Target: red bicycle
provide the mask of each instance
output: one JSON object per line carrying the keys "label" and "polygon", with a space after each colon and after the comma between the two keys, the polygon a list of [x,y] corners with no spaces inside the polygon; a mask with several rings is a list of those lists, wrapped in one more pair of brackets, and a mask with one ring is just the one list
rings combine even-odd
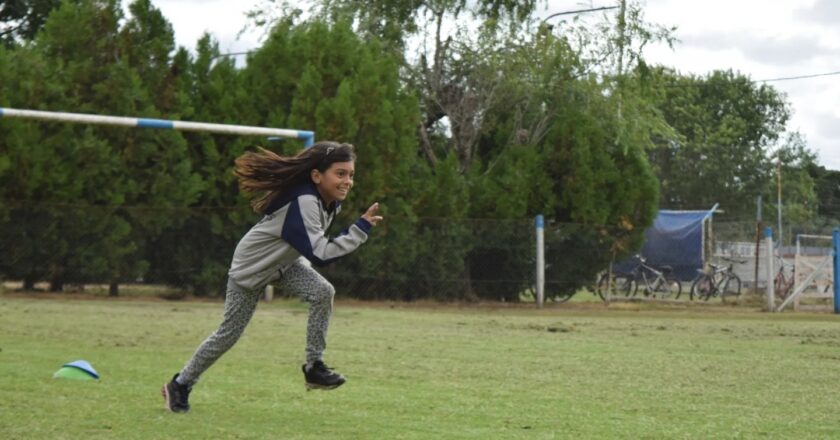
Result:
{"label": "red bicycle", "polygon": [[[780,258],[778,260],[779,268],[774,279],[774,293],[777,298],[783,300],[789,296],[793,289],[795,282],[795,266],[791,264],[786,263],[784,259]],[[786,276],[786,272],[791,275]],[[789,271],[785,270],[789,267]]]}

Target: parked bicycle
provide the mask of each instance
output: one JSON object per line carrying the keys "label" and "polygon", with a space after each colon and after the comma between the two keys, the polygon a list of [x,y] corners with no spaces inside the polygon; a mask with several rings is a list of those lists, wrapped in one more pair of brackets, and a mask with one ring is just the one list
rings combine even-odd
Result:
{"label": "parked bicycle", "polygon": [[[575,291],[567,289],[552,289],[551,286],[546,286],[544,293],[544,300],[557,303],[562,303],[567,301],[573,297],[576,293]],[[536,298],[536,292],[534,289],[534,298]]]}
{"label": "parked bicycle", "polygon": [[612,296],[622,295],[626,297],[636,290],[635,281],[635,277],[633,273],[623,272],[614,270],[612,273],[612,283],[608,282],[609,273],[605,272],[600,275],[596,288],[596,292],[601,299],[605,301],[607,300],[607,293],[611,287],[612,291]]}
{"label": "parked bicycle", "polygon": [[[558,283],[545,280],[543,294],[543,299],[545,302],[564,303],[573,297],[576,293],[576,291],[561,287]],[[537,293],[536,284],[532,282],[522,293],[523,299],[537,301]],[[546,264],[545,267],[547,273],[551,267],[551,264]],[[530,277],[533,281],[536,277],[533,273]]]}
{"label": "parked bicycle", "polygon": [[[641,287],[645,296],[654,296],[660,298],[666,298],[672,295],[679,296],[682,288],[681,283],[677,278],[671,275],[672,270],[671,266],[656,266],[649,264],[643,256],[638,254],[634,256],[639,263],[631,271],[613,271],[612,288],[612,296],[635,296]],[[608,287],[607,279],[608,275],[605,271],[599,278],[596,291],[601,298],[605,300]]]}
{"label": "parked bicycle", "polygon": [[639,288],[643,289],[644,296],[653,296],[661,299],[669,297],[673,295],[678,298],[682,290],[681,282],[673,275],[671,266],[656,266],[649,264],[643,256],[636,254],[639,264],[633,271],[633,277],[635,286],[632,291],[631,295],[635,296]]}
{"label": "parked bicycle", "polygon": [[[795,282],[795,266],[785,262],[784,258],[778,258],[777,260],[779,268],[774,278],[774,294],[778,299],[783,300],[789,296],[793,289]],[[789,277],[785,274],[790,273]]]}
{"label": "parked bicycle", "polygon": [[721,259],[728,262],[728,265],[718,265],[711,263],[708,264],[708,270],[698,269],[699,274],[693,282],[690,291],[690,300],[701,299],[708,301],[711,297],[720,296],[723,301],[728,297],[738,297],[741,293],[741,280],[738,275],[733,271],[734,263],[744,264],[747,261],[744,261],[725,257]]}

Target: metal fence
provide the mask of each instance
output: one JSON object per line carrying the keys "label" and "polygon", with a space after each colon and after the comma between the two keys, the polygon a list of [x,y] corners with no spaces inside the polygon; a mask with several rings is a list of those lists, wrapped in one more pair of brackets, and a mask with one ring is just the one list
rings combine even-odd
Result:
{"label": "metal fence", "polygon": [[[37,283],[47,283],[48,288],[59,291],[72,284],[140,284],[163,285],[201,295],[222,294],[230,258],[238,240],[258,219],[244,206],[216,208],[163,208],[54,205],[25,205],[0,208],[0,278],[19,282],[32,289]],[[419,299],[518,301],[535,292],[537,272],[536,232],[534,219],[466,219],[387,216],[362,248],[321,271],[336,285],[338,295],[366,299],[411,300]],[[608,227],[547,221],[544,232],[544,286],[548,292],[568,292],[592,286],[600,273],[607,268],[616,248],[622,248],[624,256],[632,255],[643,243],[628,241],[626,231]],[[725,258],[737,259],[734,268],[747,289],[766,287],[768,276],[765,242],[756,235],[756,224],[747,222],[715,223],[705,261],[720,262]],[[793,268],[796,262],[796,245],[781,246],[781,257]],[[830,243],[800,247],[800,254],[830,251]],[[806,228],[790,227],[789,238],[804,234]],[[352,217],[346,214],[335,226],[352,223]],[[807,230],[816,235],[831,235],[831,230]]]}
{"label": "metal fence", "polygon": [[[40,287],[60,291],[71,285],[98,284],[112,285],[139,284],[163,285],[201,295],[223,294],[228,265],[238,240],[259,219],[245,206],[214,208],[165,208],[53,205],[0,206],[0,279],[21,283],[26,288]],[[413,300],[417,299],[464,300],[485,299],[514,301],[534,283],[534,228],[532,219],[495,220],[489,219],[415,218],[388,215],[361,248],[330,266],[320,269],[336,287],[338,295],[367,299]],[[356,219],[345,212],[330,232],[335,234]]]}
{"label": "metal fence", "polygon": [[[768,266],[766,244],[764,237],[764,227],[753,222],[720,222],[715,224],[712,240],[712,249],[710,261],[721,262],[731,258],[741,262],[733,264],[733,268],[747,286],[756,286],[760,289],[766,287]],[[833,228],[802,225],[788,225],[783,232],[784,243],[774,242],[774,252],[778,257],[773,268],[774,277],[781,263],[789,269],[797,265],[797,257],[816,256],[825,256],[830,255],[832,247],[831,239]],[[797,240],[798,237],[806,237],[804,247],[801,239]],[[820,236],[824,239],[807,238]],[[774,236],[778,238],[778,232],[774,231]]]}

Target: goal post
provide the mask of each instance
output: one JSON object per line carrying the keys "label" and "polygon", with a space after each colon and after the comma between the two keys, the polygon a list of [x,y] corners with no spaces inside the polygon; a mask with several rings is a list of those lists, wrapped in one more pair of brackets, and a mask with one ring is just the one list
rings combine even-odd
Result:
{"label": "goal post", "polygon": [[[838,255],[840,251],[840,230],[835,228],[832,235],[796,234],[795,258],[791,275],[793,284],[791,292],[775,310],[781,311],[791,304],[796,311],[800,308],[800,301],[807,299],[820,301],[831,300],[833,307],[834,313],[840,313],[840,293],[837,282],[840,271],[838,264]],[[807,307],[813,308],[813,304]]]}
{"label": "goal post", "polygon": [[310,131],[252,126],[171,120],[73,113],[7,108],[0,108],[0,118],[14,118],[44,120],[48,121],[129,127],[164,129],[183,131],[194,131],[238,135],[271,136],[303,140],[306,147],[311,146],[314,142],[314,132]]}
{"label": "goal post", "polygon": [[834,287],[834,297],[833,301],[834,311],[835,314],[840,314],[840,284],[838,276],[840,273],[840,228],[834,228],[832,235],[832,239],[834,255],[833,256],[834,280],[833,289]]}

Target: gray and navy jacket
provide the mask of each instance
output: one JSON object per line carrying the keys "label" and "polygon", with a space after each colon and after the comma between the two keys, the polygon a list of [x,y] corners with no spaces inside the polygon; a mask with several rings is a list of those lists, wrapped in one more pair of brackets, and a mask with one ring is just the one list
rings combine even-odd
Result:
{"label": "gray and navy jacket", "polygon": [[247,232],[236,247],[228,275],[235,283],[243,288],[257,290],[279,277],[280,272],[303,256],[317,266],[323,266],[353,251],[366,241],[372,225],[362,218],[336,236],[330,238],[325,233],[340,210],[339,201],[327,207],[313,183],[307,183],[293,188],[273,201],[266,210],[264,217]]}

